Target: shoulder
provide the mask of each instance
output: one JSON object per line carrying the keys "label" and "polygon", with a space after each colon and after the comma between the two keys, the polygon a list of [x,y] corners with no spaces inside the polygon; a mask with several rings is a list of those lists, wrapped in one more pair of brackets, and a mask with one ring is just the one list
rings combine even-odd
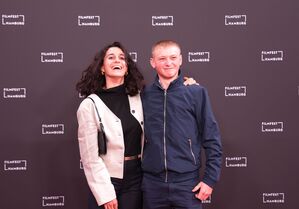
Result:
{"label": "shoulder", "polygon": [[141,96],[140,91],[139,93],[133,96],[128,95],[128,97],[129,101],[137,102],[141,100]]}
{"label": "shoulder", "polygon": [[184,86],[186,91],[188,91],[194,93],[203,93],[207,92],[207,89],[203,86],[199,84],[200,85],[194,84],[192,85]]}
{"label": "shoulder", "polygon": [[142,98],[154,90],[154,84],[149,84],[151,85],[146,85],[142,92],[141,91],[141,96]]}
{"label": "shoulder", "polygon": [[200,103],[204,102],[205,103],[209,98],[207,88],[201,85],[189,85],[184,87],[184,93],[188,99],[195,102],[196,103]]}
{"label": "shoulder", "polygon": [[152,83],[150,84],[145,86],[142,92],[147,92],[152,90],[154,85],[154,83]]}
{"label": "shoulder", "polygon": [[86,98],[82,100],[79,106],[77,111],[79,112],[82,111],[86,111],[90,110],[93,106],[93,103],[91,99],[87,97]]}
{"label": "shoulder", "polygon": [[129,98],[139,98],[141,94],[140,90],[137,94],[132,96],[128,95]]}

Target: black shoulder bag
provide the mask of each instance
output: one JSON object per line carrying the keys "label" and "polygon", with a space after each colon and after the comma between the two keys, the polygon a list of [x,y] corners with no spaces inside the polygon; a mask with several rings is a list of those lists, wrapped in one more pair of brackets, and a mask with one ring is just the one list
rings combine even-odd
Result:
{"label": "black shoulder bag", "polygon": [[97,107],[94,100],[90,97],[87,98],[91,99],[94,104],[99,120],[99,124],[100,126],[98,130],[98,152],[99,156],[101,155],[105,155],[107,152],[107,140],[105,135],[104,128],[102,123],[101,118],[98,111]]}

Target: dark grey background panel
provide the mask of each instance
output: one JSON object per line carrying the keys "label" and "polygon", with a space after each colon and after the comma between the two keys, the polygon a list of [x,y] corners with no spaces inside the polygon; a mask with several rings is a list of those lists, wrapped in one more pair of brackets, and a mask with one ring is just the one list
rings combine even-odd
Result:
{"label": "dark grey background panel", "polygon": [[253,0],[249,1],[241,0],[208,1],[198,0],[181,1],[177,0],[151,1],[129,0],[125,1],[85,0],[64,1],[58,0],[47,1],[29,0],[1,0],[0,5],[0,88],[4,95],[0,99],[0,161],[2,165],[0,172],[0,208],[6,209],[25,208],[31,209],[48,208],[58,208],[73,209],[86,208],[88,189],[80,160],[77,138],[76,110],[82,99],[75,90],[75,85],[83,71],[92,60],[95,53],[105,45],[114,41],[122,42],[134,58],[149,84],[154,78],[155,74],[149,63],[152,44],[161,39],[173,39],[179,42],[182,48],[183,62],[182,70],[183,74],[194,78],[208,89],[214,111],[221,129],[224,152],[221,181],[217,185],[211,198],[203,204],[205,208],[239,209],[266,208],[279,208],[290,209],[297,208],[299,165],[297,161],[299,130],[299,73],[298,69],[299,3],[294,0]]}

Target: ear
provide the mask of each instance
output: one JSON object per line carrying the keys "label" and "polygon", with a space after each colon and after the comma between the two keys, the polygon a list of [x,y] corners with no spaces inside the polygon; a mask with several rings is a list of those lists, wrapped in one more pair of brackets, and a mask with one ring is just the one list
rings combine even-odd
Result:
{"label": "ear", "polygon": [[180,67],[182,64],[182,60],[183,62],[182,55],[181,53],[179,57],[180,59]]}
{"label": "ear", "polygon": [[150,58],[150,63],[153,69],[154,68],[155,70],[155,63],[153,59],[154,58]]}

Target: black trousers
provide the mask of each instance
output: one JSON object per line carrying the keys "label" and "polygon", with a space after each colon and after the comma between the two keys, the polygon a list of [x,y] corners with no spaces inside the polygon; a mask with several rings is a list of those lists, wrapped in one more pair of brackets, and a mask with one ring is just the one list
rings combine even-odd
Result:
{"label": "black trousers", "polygon": [[[111,180],[114,186],[116,192],[118,204],[118,209],[142,209],[142,199],[141,184],[142,180],[141,163],[140,159],[137,159],[133,160],[125,161],[124,166],[124,178],[122,179],[115,178],[111,178]],[[105,207],[101,206],[98,206],[96,201],[91,191],[90,191],[88,203],[88,209],[102,209]]]}

